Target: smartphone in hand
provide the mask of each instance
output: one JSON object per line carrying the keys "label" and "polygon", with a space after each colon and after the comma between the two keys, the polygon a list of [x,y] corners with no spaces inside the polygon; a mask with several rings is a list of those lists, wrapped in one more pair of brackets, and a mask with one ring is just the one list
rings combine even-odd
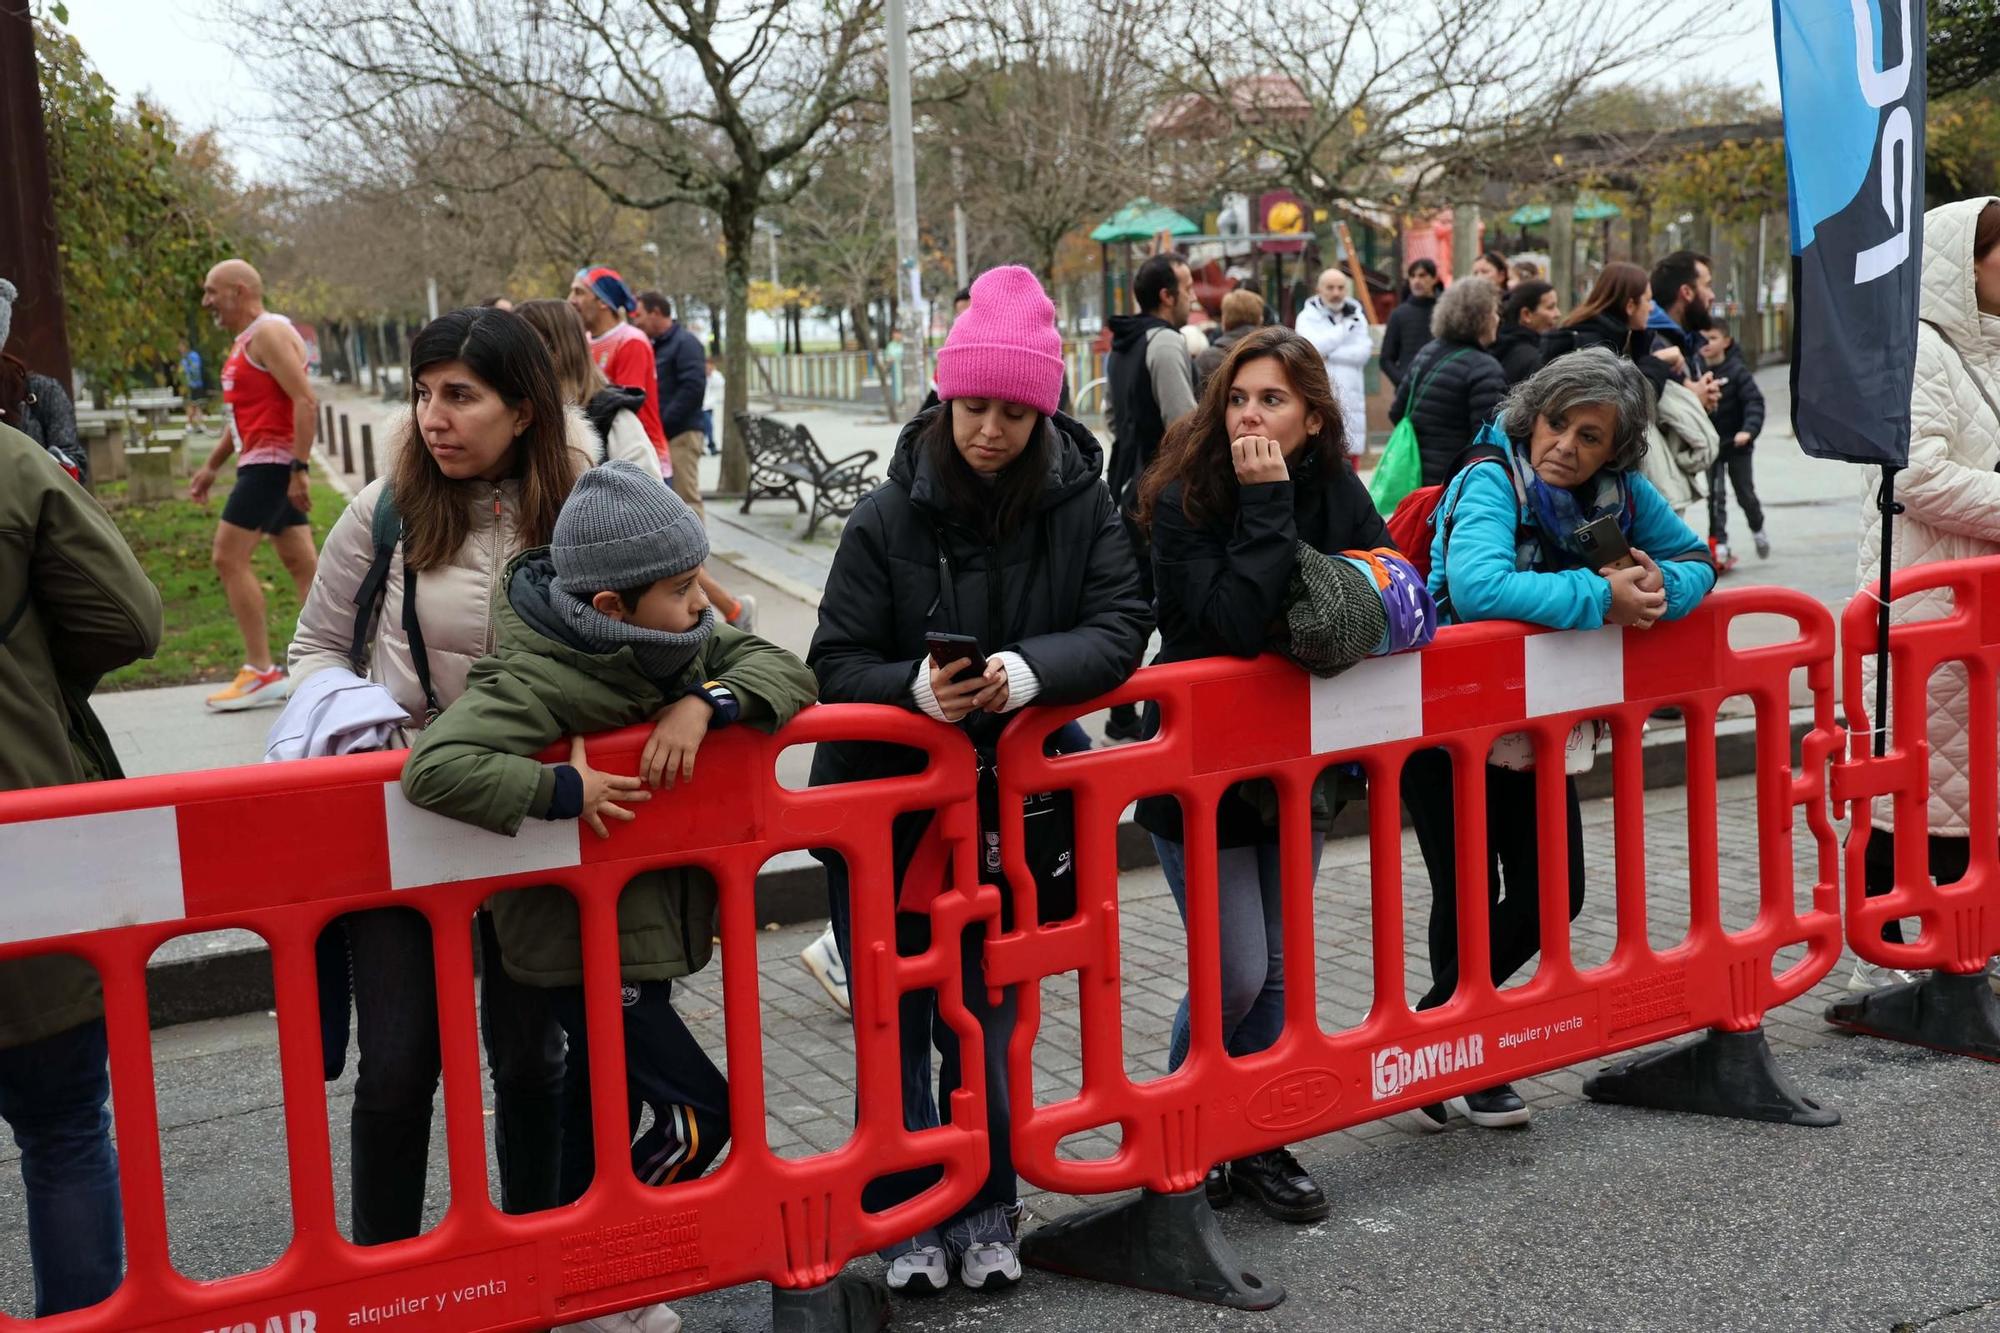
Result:
{"label": "smartphone in hand", "polygon": [[1589,568],[1596,570],[1607,568],[1626,569],[1636,565],[1629,543],[1621,529],[1616,515],[1606,515],[1578,529],[1574,535],[1578,547],[1583,553]]}
{"label": "smartphone in hand", "polygon": [[970,662],[975,669],[983,669],[988,657],[980,649],[977,637],[968,635],[931,632],[926,635],[927,650],[934,664],[942,669],[961,661]]}

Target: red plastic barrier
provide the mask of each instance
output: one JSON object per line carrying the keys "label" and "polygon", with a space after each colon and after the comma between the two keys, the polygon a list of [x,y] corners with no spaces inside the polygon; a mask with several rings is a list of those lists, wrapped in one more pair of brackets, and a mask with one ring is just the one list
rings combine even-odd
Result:
{"label": "red plastic barrier", "polygon": [[[1835,835],[1826,816],[1823,765],[1834,747],[1831,614],[1813,598],[1777,588],[1716,593],[1693,616],[1643,632],[1547,633],[1505,623],[1450,628],[1423,652],[1367,662],[1332,680],[1316,680],[1279,659],[1212,659],[1150,669],[1093,705],[1158,700],[1164,725],[1152,742],[1046,759],[1043,738],[1084,708],[1032,708],[1007,731],[999,751],[1003,837],[1018,929],[989,943],[989,980],[1023,987],[1010,1064],[1017,1169],[1038,1186],[1073,1193],[1191,1190],[1211,1165],[1515,1078],[1705,1028],[1753,1031],[1766,1010],[1801,995],[1830,970],[1841,950]],[[1615,788],[1616,864],[1590,867],[1599,892],[1614,873],[1618,946],[1607,965],[1580,972],[1571,962],[1561,763],[1538,768],[1542,951],[1531,983],[1497,992],[1488,979],[1484,758],[1501,734],[1528,731],[1542,756],[1557,756],[1573,723],[1589,716],[1610,721]],[[1147,794],[1173,794],[1188,812],[1188,921],[1193,1028],[1191,1056],[1177,1073],[1140,1083],[1127,1076],[1122,1028],[1115,825],[1130,802]],[[1232,783],[1267,777],[1278,789],[1285,905],[1286,1029],[1268,1051],[1232,1060],[1220,1046],[1215,823],[1204,817]],[[1317,1011],[1309,808],[1311,785],[1331,763],[1357,761],[1370,782],[1374,1002],[1364,1022],[1345,1031],[1322,1032]],[[1405,995],[1403,841],[1396,791],[1405,759],[1425,747],[1444,747],[1454,758],[1462,983],[1445,1007],[1414,1014]],[[1715,712],[1726,697],[1749,695],[1756,707],[1759,915],[1750,928],[1730,934],[1721,925],[1715,778]],[[1066,789],[1075,799],[1079,912],[1072,920],[1037,926],[1021,844],[1019,796]],[[1081,1093],[1037,1107],[1032,1052],[1041,1017],[1040,981],[1076,972],[1081,996]],[[1688,826],[1679,832],[1646,823],[1640,734],[1649,714],[1670,703],[1686,711]],[[1644,845],[1664,835],[1686,843],[1692,875],[1691,928],[1683,944],[1658,952],[1647,941]],[[1812,910],[1799,912],[1794,899],[1793,828],[1803,810],[1820,850]],[[1729,624],[1748,615],[1780,615],[1799,627],[1794,641],[1732,650]],[[1790,765],[1790,684],[1805,669],[1815,709],[1801,773]],[[1104,1160],[1071,1160],[1058,1150],[1064,1137],[1114,1125],[1120,1149]],[[1807,956],[1774,976],[1777,951],[1798,944]]]}
{"label": "red plastic barrier", "polygon": [[[1894,625],[1889,635],[1889,744],[1883,757],[1875,758],[1874,689],[1864,685],[1863,663],[1880,650],[1879,599],[1869,590],[1854,597],[1843,615],[1843,702],[1852,731],[1850,754],[1833,771],[1833,794],[1853,815],[1847,850],[1845,903],[1849,944],[1861,958],[1877,965],[1929,974],[1844,999],[1828,1009],[1827,1021],[1854,1031],[2000,1062],[2000,1007],[1983,974],[1988,957],[2000,951],[2000,856],[1996,856],[2000,818],[2000,711],[1995,698],[1996,663],[2000,663],[2000,558],[1924,565],[1896,573],[1891,582],[1891,600],[1948,591],[1953,609],[1946,617]],[[1944,666],[1965,681],[1968,792],[1971,815],[1966,873],[1954,883],[1937,884],[1929,867],[1931,777],[1929,727],[1932,674]],[[1878,897],[1866,897],[1866,854],[1874,832],[1875,797],[1890,797],[1894,846],[1892,891]],[[1918,919],[1917,936],[1897,944],[1882,938],[1885,925],[1910,916]]]}
{"label": "red plastic barrier", "polygon": [[[1853,802],[1853,833],[1847,844],[1846,905],[1850,945],[1861,958],[1896,969],[1938,969],[1955,973],[1978,972],[2000,948],[2000,782],[2000,724],[1995,695],[1996,666],[2000,666],[2000,558],[1928,565],[1901,571],[1891,580],[1892,601],[1935,590],[1950,592],[1954,610],[1942,619],[1894,625],[1890,635],[1890,742],[1883,758],[1873,757],[1875,690],[1864,686],[1863,664],[1879,650],[1878,600],[1867,591],[1852,599],[1842,617],[1842,699],[1850,730],[1850,754],[1835,769],[1832,791],[1839,815]],[[1969,679],[1968,778],[1971,799],[1970,866],[1964,878],[1948,886],[1933,883],[1927,865],[1930,743],[1928,733],[1932,673],[1946,663],[1960,663]],[[1890,798],[1895,846],[1895,889],[1888,896],[1865,897],[1864,857],[1878,797]],[[1902,945],[1883,940],[1882,928],[1892,920],[1918,917],[1921,933]]]}
{"label": "red plastic barrier", "polygon": [[[455,1331],[539,1328],[645,1302],[761,1279],[795,1290],[828,1282],[848,1259],[941,1220],[972,1194],[987,1172],[981,1061],[970,1057],[953,1124],[915,1134],[903,1129],[895,1017],[902,993],[935,986],[952,1028],[976,1045],[977,1027],[961,1000],[957,940],[966,923],[998,917],[995,891],[944,894],[935,906],[940,944],[915,957],[897,957],[888,892],[854,894],[852,994],[857,1042],[860,1114],[852,1140],[835,1152],[784,1161],[767,1147],[753,885],[759,869],[777,852],[830,847],[846,859],[857,887],[891,880],[890,819],[906,810],[937,809],[959,884],[975,884],[976,770],[963,734],[897,709],[853,706],[810,709],[774,738],[732,729],[704,744],[698,783],[633,807],[638,818],[602,842],[577,822],[531,823],[514,840],[409,807],[396,784],[403,756],[386,754],[30,791],[0,797],[0,862],[20,889],[10,893],[0,958],[60,950],[92,961],[104,981],[127,1242],[127,1280],[105,1304],[31,1325],[48,1333],[376,1327]],[[705,1178],[655,1190],[620,1166],[603,1170],[577,1205],[515,1218],[489,1202],[469,918],[490,894],[516,886],[557,883],[577,896],[582,916],[597,1162],[628,1161],[615,899],[634,873],[674,864],[706,867],[719,885],[732,1137],[725,1161]],[[269,943],[276,987],[293,1239],[276,1263],[254,1274],[200,1283],[176,1272],[170,1254],[144,974],[153,951],[175,935],[226,928],[254,930]],[[314,941],[327,921],[346,911],[391,905],[418,909],[430,920],[436,961],[451,1202],[435,1229],[409,1242],[364,1250],[337,1233],[315,984]],[[917,775],[800,792],[779,786],[774,765],[784,747],[838,739],[891,742],[927,751],[929,766]],[[861,1209],[862,1185],[886,1171],[939,1165],[943,1182],[916,1200],[875,1215]],[[635,772],[643,728],[593,740],[591,762],[613,771]],[[464,1294],[438,1310],[435,1292]]]}

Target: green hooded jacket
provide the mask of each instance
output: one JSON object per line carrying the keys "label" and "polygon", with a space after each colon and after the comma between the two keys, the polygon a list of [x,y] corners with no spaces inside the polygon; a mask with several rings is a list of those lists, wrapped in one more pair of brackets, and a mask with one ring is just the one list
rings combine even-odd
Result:
{"label": "green hooded jacket", "polygon": [[[155,653],[162,635],[162,600],[108,515],[38,444],[11,428],[0,425],[0,792],[121,778],[117,760],[87,701],[101,675]],[[101,1016],[104,1007],[93,966],[70,954],[38,954],[0,964],[0,1049],[49,1037]],[[6,894],[24,896],[40,890],[0,871]]]}
{"label": "green hooded jacket", "polygon": [[[798,656],[721,622],[681,678],[663,683],[646,677],[629,647],[602,654],[580,645],[549,602],[554,569],[547,548],[536,548],[512,559],[495,594],[496,650],[472,667],[464,693],[424,730],[406,761],[401,783],[406,796],[418,806],[512,837],[527,817],[544,817],[555,796],[555,769],[533,758],[561,738],[638,724],[704,681],[720,681],[741,703],[739,722],[772,732],[817,697],[814,676]],[[698,867],[642,872],[625,888],[618,905],[622,977],[629,981],[673,979],[702,969],[710,958],[718,898],[713,879]],[[497,894],[491,905],[504,965],[514,979],[542,988],[582,983],[580,916],[569,893],[554,885]]]}

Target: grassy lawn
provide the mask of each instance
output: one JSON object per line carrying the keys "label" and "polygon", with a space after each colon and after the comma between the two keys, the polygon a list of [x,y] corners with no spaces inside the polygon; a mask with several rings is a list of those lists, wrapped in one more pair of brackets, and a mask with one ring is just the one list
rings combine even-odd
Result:
{"label": "grassy lawn", "polygon": [[[229,680],[242,661],[242,643],[210,559],[213,534],[235,477],[233,461],[218,477],[206,508],[181,498],[148,504],[127,503],[125,482],[102,483],[96,493],[164,599],[165,633],[159,654],[107,676],[100,689],[126,689]],[[253,562],[267,599],[273,649],[281,660],[300,609],[291,579],[269,543],[261,543]],[[314,472],[310,516],[316,547],[346,505],[346,499]]]}

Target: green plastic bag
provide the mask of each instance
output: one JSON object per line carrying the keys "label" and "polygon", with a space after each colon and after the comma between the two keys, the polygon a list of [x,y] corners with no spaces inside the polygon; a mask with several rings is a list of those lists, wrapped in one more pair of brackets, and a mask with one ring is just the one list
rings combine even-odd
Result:
{"label": "green plastic bag", "polygon": [[1393,513],[1399,503],[1420,485],[1422,477],[1422,461],[1412,416],[1407,414],[1395,425],[1370,479],[1369,493],[1376,508],[1385,519]]}
{"label": "green plastic bag", "polygon": [[1442,368],[1465,353],[1466,349],[1460,348],[1442,357],[1416,385],[1402,419],[1396,423],[1370,481],[1369,488],[1371,499],[1381,516],[1386,519],[1392,515],[1399,503],[1422,484],[1423,463],[1414,423],[1416,412],[1430,383]]}

